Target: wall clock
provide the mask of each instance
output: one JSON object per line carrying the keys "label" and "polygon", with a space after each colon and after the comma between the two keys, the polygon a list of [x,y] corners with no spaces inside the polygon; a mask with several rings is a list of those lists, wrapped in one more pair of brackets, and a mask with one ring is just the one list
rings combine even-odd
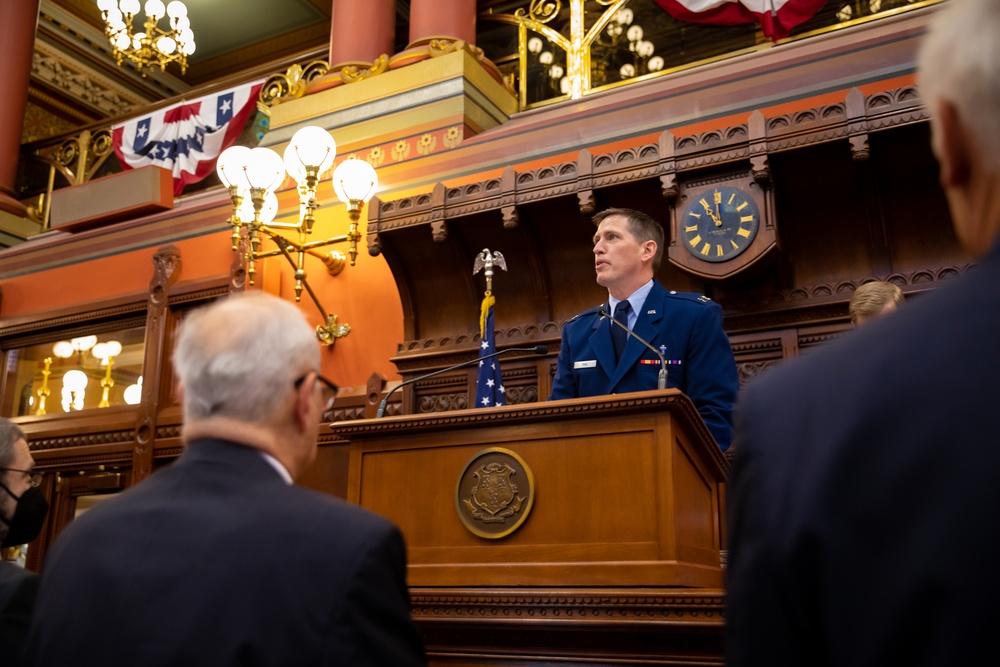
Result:
{"label": "wall clock", "polygon": [[748,172],[692,180],[682,184],[678,199],[672,211],[672,232],[667,252],[670,262],[685,270],[705,278],[724,278],[732,276],[759,260],[776,246],[776,235],[772,217],[773,205],[769,191],[764,190]]}

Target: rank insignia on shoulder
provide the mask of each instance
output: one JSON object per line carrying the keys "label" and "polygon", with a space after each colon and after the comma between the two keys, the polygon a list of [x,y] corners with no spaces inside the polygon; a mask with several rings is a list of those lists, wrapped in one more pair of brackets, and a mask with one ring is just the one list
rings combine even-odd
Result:
{"label": "rank insignia on shoulder", "polygon": [[705,303],[706,303],[712,300],[708,297],[703,295],[698,297],[698,301]]}

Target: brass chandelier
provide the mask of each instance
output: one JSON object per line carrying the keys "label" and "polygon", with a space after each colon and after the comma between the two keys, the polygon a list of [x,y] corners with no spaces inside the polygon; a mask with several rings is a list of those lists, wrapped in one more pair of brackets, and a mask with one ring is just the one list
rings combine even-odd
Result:
{"label": "brass chandelier", "polygon": [[[163,71],[168,63],[177,62],[183,75],[186,71],[187,57],[195,51],[194,35],[191,29],[186,6],[179,0],[174,0],[165,6],[162,0],[147,0],[143,8],[146,16],[142,31],[136,31],[133,27],[133,22],[140,9],[140,0],[96,0],[105,22],[105,31],[113,48],[113,52],[119,67],[126,58],[134,62],[145,77],[144,69],[158,67]],[[165,15],[170,29],[162,30],[158,24]]]}

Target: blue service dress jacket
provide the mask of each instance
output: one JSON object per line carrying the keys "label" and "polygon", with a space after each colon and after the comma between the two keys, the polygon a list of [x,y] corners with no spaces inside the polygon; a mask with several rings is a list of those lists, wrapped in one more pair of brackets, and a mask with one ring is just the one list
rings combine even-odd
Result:
{"label": "blue service dress jacket", "polygon": [[[681,389],[693,402],[720,447],[725,451],[732,441],[733,408],[738,386],[737,372],[730,342],[722,326],[722,308],[702,295],[670,291],[655,280],[632,330],[663,353],[668,363],[668,387]],[[620,361],[616,364],[609,321],[602,321],[598,313],[601,308],[611,311],[607,303],[578,315],[564,325],[550,400],[642,391],[656,388],[660,366],[659,358],[636,339],[629,336]]]}

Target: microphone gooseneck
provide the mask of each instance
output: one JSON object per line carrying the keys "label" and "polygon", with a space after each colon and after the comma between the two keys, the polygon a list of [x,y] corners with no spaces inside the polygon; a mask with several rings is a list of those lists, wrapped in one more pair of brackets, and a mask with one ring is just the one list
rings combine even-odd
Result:
{"label": "microphone gooseneck", "polygon": [[481,357],[477,357],[455,365],[414,378],[402,382],[394,387],[385,395],[378,408],[375,418],[378,419],[383,417],[390,397],[394,392],[404,386],[432,377],[478,363],[478,362],[512,352],[529,352],[540,355],[548,354],[548,347],[544,345],[538,345],[530,348],[526,347],[509,348],[492,353]]}
{"label": "microphone gooseneck", "polygon": [[658,389],[667,389],[667,369],[666,360],[664,354],[640,336],[614,318],[610,316],[606,308],[602,305],[597,312],[601,320],[609,320],[613,325],[621,328],[625,331],[627,335],[633,337],[654,353],[661,360],[661,367],[658,376]]}

